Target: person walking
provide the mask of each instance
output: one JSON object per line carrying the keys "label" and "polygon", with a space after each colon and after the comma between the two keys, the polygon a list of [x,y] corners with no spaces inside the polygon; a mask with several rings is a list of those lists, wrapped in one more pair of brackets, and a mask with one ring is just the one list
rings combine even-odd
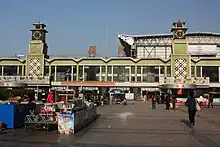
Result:
{"label": "person walking", "polygon": [[177,109],[176,108],[176,105],[177,99],[175,95],[172,96],[172,100],[173,110]]}
{"label": "person walking", "polygon": [[165,94],[166,107],[167,110],[169,110],[170,106],[170,96],[167,94]]}
{"label": "person walking", "polygon": [[212,94],[208,99],[208,108],[209,108],[211,104],[212,109],[214,107],[213,102],[213,100],[214,98]]}
{"label": "person walking", "polygon": [[146,103],[147,99],[146,93],[143,98],[143,102]]}
{"label": "person walking", "polygon": [[188,112],[190,124],[192,127],[195,126],[195,119],[197,108],[197,103],[198,103],[194,95],[194,93],[192,90],[189,94],[189,97],[185,103],[185,104],[188,108]]}
{"label": "person walking", "polygon": [[156,96],[154,94],[152,97],[152,109],[156,109]]}

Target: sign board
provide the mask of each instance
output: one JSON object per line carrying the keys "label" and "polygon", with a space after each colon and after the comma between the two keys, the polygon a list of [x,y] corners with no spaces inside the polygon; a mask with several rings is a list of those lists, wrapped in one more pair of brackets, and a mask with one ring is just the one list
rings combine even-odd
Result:
{"label": "sign board", "polygon": [[121,92],[121,91],[117,89],[115,90],[114,91],[115,94],[120,94]]}
{"label": "sign board", "polygon": [[69,135],[74,134],[74,114],[59,114],[58,117],[58,132],[61,134],[65,134]]}
{"label": "sign board", "polygon": [[126,100],[134,100],[134,93],[125,93],[125,96]]}
{"label": "sign board", "polygon": [[191,55],[216,55],[217,53],[217,46],[215,45],[188,45],[188,53]]}

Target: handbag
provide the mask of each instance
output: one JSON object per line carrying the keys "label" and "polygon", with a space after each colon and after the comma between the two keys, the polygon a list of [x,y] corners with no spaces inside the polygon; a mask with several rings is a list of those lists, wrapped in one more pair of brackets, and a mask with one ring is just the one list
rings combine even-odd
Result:
{"label": "handbag", "polygon": [[196,102],[196,110],[199,111],[201,110],[201,108],[198,102]]}

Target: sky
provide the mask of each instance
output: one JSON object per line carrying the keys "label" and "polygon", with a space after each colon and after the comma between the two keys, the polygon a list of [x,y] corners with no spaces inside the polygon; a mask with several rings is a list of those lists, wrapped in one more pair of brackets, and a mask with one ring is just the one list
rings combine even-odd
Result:
{"label": "sky", "polygon": [[28,50],[28,45],[31,38],[31,34],[32,24],[39,21],[46,24],[48,32],[47,36],[48,50],[49,54],[58,55],[83,56],[87,56],[89,46],[93,45],[97,45],[97,56],[105,56],[106,52],[105,51],[107,45],[107,52],[108,56],[117,56],[118,48],[120,44],[117,37],[118,34],[142,35],[147,34],[154,34],[169,33],[173,22],[179,20],[186,22],[190,32],[216,32],[220,33],[220,0],[0,0],[0,49],[1,53],[0,56],[12,56],[16,54],[27,54]]}

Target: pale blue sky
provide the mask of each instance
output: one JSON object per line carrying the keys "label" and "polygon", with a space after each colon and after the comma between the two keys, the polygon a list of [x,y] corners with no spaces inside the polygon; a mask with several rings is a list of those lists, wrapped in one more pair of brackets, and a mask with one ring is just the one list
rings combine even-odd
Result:
{"label": "pale blue sky", "polygon": [[29,30],[32,28],[32,23],[39,21],[39,20],[47,25],[47,29],[49,32],[47,39],[49,47],[49,53],[59,54],[82,55],[87,55],[88,46],[93,45],[97,45],[97,54],[101,56],[105,56],[105,30],[108,29],[108,52],[109,56],[116,56],[119,44],[117,34],[140,34],[163,33],[169,33],[173,21],[180,20],[186,21],[190,32],[196,31],[211,32],[220,32],[220,0],[0,0],[0,44],[1,56],[9,56],[18,53],[27,54],[28,46],[31,35]]}

